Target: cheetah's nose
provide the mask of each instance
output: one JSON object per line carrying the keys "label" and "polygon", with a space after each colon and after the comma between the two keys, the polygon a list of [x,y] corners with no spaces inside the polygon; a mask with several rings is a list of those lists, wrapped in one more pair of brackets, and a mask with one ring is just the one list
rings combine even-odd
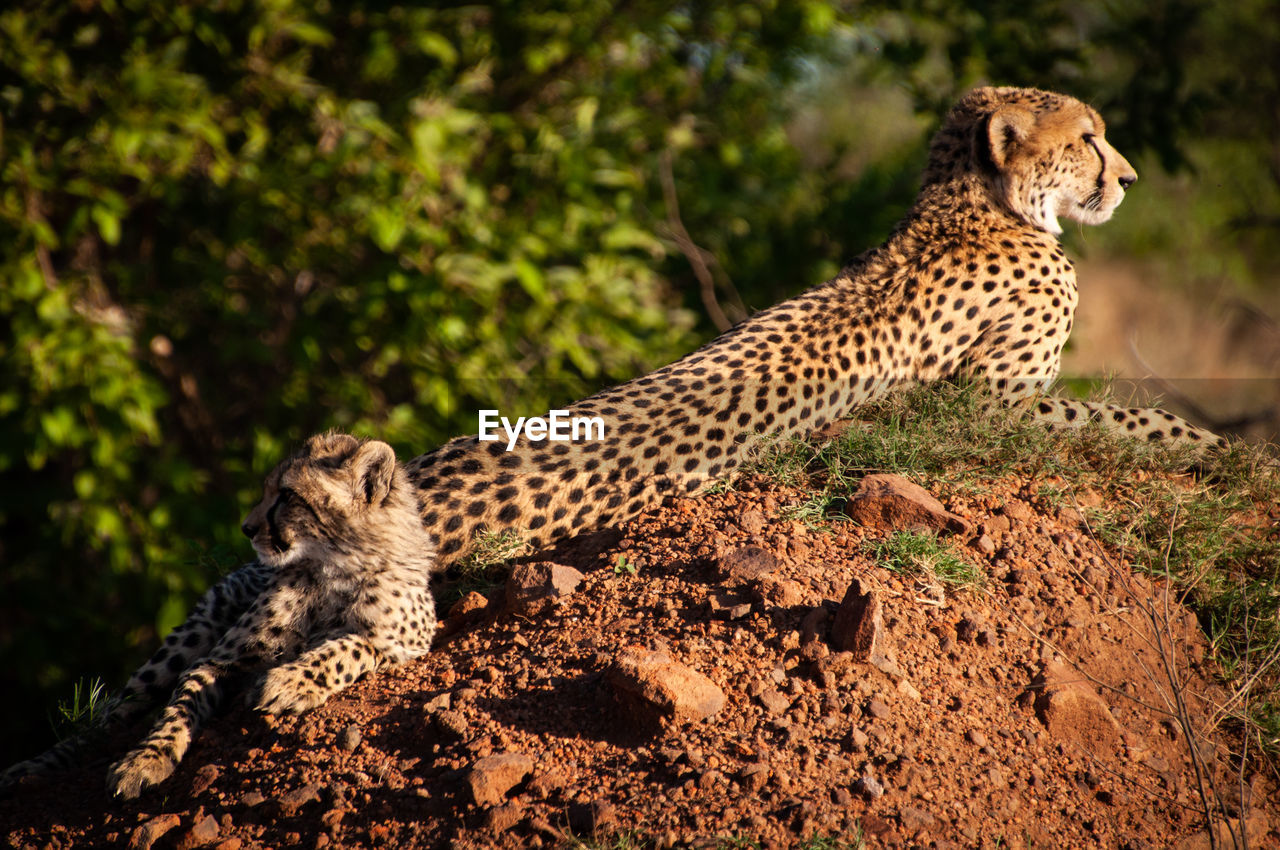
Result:
{"label": "cheetah's nose", "polygon": [[1136,175],[1126,175],[1118,177],[1118,181],[1122,189],[1128,191],[1127,190],[1137,179]]}
{"label": "cheetah's nose", "polygon": [[259,529],[259,526],[246,521],[241,526],[242,533],[247,537],[251,539],[256,536]]}

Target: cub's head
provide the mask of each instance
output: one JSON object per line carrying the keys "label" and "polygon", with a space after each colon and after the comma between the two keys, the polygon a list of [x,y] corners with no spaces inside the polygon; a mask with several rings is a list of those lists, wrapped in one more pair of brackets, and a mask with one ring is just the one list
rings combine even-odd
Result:
{"label": "cub's head", "polygon": [[262,501],[248,514],[241,527],[264,564],[279,567],[302,561],[339,565],[350,558],[364,564],[370,557],[383,561],[432,559],[435,545],[422,527],[415,493],[388,444],[373,440],[360,440],[349,435],[331,433],[311,437],[301,451],[279,464],[267,477]]}
{"label": "cub's head", "polygon": [[1061,233],[1059,217],[1094,225],[1108,220],[1137,176],[1131,165],[1105,139],[1105,124],[1094,109],[1069,96],[1034,89],[986,87],[972,91],[958,102],[933,140],[925,185],[955,176],[960,171],[978,172],[996,202],[1015,215],[1049,232]]}

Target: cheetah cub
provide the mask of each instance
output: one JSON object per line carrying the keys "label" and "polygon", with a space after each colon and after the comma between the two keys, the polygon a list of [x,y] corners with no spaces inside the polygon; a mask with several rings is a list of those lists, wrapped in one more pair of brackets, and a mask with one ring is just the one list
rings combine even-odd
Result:
{"label": "cheetah cub", "polygon": [[[269,713],[301,713],[319,705],[367,672],[413,659],[428,652],[437,621],[429,583],[438,563],[433,539],[422,527],[416,493],[387,443],[359,440],[343,433],[313,436],[300,452],[281,463],[266,479],[264,498],[242,525],[260,560],[230,576],[203,598],[187,621],[170,635],[164,647],[136,673],[109,709],[117,722],[172,690],[172,697],[145,739],[108,771],[107,786],[111,793],[128,799],[171,776],[201,724],[212,714],[235,678],[260,675],[249,696],[259,710]],[[69,747],[61,746],[8,770],[3,782],[75,762]]]}
{"label": "cheetah cub", "polygon": [[433,540],[422,528],[417,497],[388,444],[330,433],[311,438],[301,452],[280,464],[267,478],[263,501],[249,513],[242,527],[264,566],[274,570],[270,582],[209,652],[181,675],[171,700],[148,736],[108,772],[108,790],[129,799],[169,776],[188,747],[193,733],[216,706],[227,674],[267,671],[256,686],[255,707],[267,713],[301,713],[317,706],[367,672],[426,654],[437,624],[429,583],[437,562]]}

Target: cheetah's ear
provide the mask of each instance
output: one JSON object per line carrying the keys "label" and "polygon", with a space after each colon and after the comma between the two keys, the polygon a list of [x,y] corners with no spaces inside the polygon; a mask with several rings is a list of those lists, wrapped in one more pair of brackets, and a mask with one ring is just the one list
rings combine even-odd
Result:
{"label": "cheetah's ear", "polygon": [[1026,141],[1035,125],[1035,115],[1027,109],[1013,105],[1003,105],[988,118],[987,135],[990,157],[997,168],[1003,169],[1013,150]]}
{"label": "cheetah's ear", "polygon": [[370,505],[378,504],[385,500],[391,490],[396,466],[396,459],[393,449],[384,442],[372,440],[360,445],[351,460],[351,467],[353,498]]}
{"label": "cheetah's ear", "polygon": [[335,467],[339,466],[356,450],[360,443],[358,439],[348,434],[337,432],[326,432],[314,435],[307,440],[301,454],[316,460],[328,460],[331,465]]}

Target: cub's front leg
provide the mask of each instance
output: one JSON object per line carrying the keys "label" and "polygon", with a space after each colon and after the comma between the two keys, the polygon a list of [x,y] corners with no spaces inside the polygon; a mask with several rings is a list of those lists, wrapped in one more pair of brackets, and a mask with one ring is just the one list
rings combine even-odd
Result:
{"label": "cub's front leg", "polygon": [[293,605],[296,595],[292,588],[277,586],[259,597],[214,647],[210,654],[182,675],[172,698],[145,739],[110,769],[107,780],[108,792],[126,798],[136,798],[142,791],[167,779],[185,754],[196,731],[214,713],[221,701],[227,677],[232,674],[259,670],[278,659],[294,657],[302,648],[305,632],[306,615]]}
{"label": "cub's front leg", "polygon": [[301,714],[323,704],[329,697],[345,688],[366,673],[374,671],[385,663],[369,638],[349,634],[325,640],[308,650],[295,660],[270,669],[261,681],[255,703],[257,710],[271,714]]}
{"label": "cub's front leg", "polygon": [[368,672],[404,663],[428,652],[437,626],[434,601],[422,573],[411,572],[383,578],[364,588],[348,611],[344,612],[345,628],[330,630],[297,659],[270,670],[262,681],[256,701],[257,708],[267,713],[302,713],[318,706]]}
{"label": "cub's front leg", "polygon": [[215,711],[222,697],[222,680],[228,671],[226,663],[205,661],[185,673],[181,678],[174,697],[147,738],[108,771],[107,786],[109,793],[127,799],[135,799],[145,788],[158,784],[170,776],[185,753],[195,732],[203,721]]}

